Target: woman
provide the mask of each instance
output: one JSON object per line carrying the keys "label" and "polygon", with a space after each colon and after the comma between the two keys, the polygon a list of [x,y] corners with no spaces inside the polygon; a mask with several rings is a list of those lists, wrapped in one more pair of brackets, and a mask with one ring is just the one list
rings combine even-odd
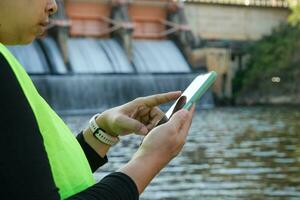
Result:
{"label": "woman", "polygon": [[[0,90],[2,94],[0,102],[1,124],[0,138],[1,158],[0,164],[1,192],[1,199],[52,199],[86,199],[90,200],[97,199],[137,199],[157,173],[175,156],[179,153],[184,143],[191,123],[194,110],[194,105],[191,111],[181,110],[174,114],[168,122],[155,128],[164,114],[156,106],[176,99],[180,96],[180,92],[173,92],[140,98],[121,106],[111,109],[91,118],[90,126],[77,136],[77,140],[64,123],[40,96],[23,68],[11,53],[6,49],[5,45],[28,44],[38,37],[43,35],[49,22],[49,16],[56,12],[57,8],[55,0],[0,0]],[[123,136],[133,132],[146,136],[143,143],[130,161],[116,172],[108,175],[98,183],[94,182],[92,173],[107,161],[106,155],[111,146],[119,140],[119,136]]]}

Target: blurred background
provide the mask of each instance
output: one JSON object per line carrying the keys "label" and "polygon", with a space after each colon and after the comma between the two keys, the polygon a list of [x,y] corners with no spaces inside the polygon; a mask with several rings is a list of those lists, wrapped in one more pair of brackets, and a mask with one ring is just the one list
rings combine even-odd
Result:
{"label": "blurred background", "polygon": [[[88,120],[93,114],[127,102],[137,97],[175,90],[184,90],[197,75],[212,70],[218,72],[218,77],[213,87],[203,97],[198,104],[198,111],[195,116],[187,142],[181,154],[168,165],[156,178],[142,195],[140,199],[180,199],[184,200],[217,199],[300,199],[300,66],[300,2],[296,0],[190,0],[184,1],[163,0],[57,0],[59,11],[51,18],[51,24],[45,37],[41,38],[26,46],[8,46],[30,75],[41,94],[53,108],[57,111],[76,134],[87,126]],[[142,140],[139,136],[128,136],[109,152],[109,163],[95,173],[97,180],[128,162]],[[165,112],[170,105],[161,107]]]}

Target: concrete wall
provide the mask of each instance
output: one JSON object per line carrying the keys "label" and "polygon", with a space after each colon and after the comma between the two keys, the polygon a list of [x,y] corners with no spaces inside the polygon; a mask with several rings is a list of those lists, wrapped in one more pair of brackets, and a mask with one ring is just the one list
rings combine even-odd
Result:
{"label": "concrete wall", "polygon": [[285,8],[271,8],[255,7],[237,6],[194,3],[185,3],[185,12],[191,27],[195,34],[199,35],[205,39],[251,40],[256,40],[262,37],[262,36],[270,33],[274,27],[278,26],[281,22],[285,22],[290,11]]}
{"label": "concrete wall", "polygon": [[222,48],[200,48],[202,49],[198,49],[193,52],[193,56],[197,58],[199,62],[200,61],[207,67],[208,71],[216,71],[218,75],[216,80],[212,88],[212,89],[214,93],[218,99],[229,98],[233,97],[232,96],[232,80],[235,74],[236,69],[234,64],[232,60],[231,59],[231,53],[230,49]]}

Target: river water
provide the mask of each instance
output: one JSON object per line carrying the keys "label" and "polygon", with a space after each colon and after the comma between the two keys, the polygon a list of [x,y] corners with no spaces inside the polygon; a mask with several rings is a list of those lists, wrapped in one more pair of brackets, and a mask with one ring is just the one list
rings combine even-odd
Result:
{"label": "river water", "polygon": [[[198,111],[195,117],[186,143],[181,154],[170,163],[152,182],[141,196],[142,200],[170,199],[191,200],[222,200],[245,199],[253,200],[268,199],[300,199],[300,108],[290,107],[259,107],[241,108],[220,108]],[[117,146],[112,148],[109,153],[109,162],[95,173],[95,177],[98,181],[107,174],[116,170],[129,160],[140,144],[141,138],[137,136],[127,136]],[[65,116],[64,119],[74,132],[77,132],[86,126],[90,116]]]}

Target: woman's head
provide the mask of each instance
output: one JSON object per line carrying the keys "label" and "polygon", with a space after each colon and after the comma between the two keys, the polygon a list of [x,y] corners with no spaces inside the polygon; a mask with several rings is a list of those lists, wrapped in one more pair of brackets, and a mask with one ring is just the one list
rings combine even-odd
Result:
{"label": "woman's head", "polygon": [[46,27],[49,22],[49,16],[57,11],[57,6],[55,0],[0,0],[0,42],[6,44],[10,45],[21,44],[27,44],[32,42],[35,38],[44,34]]}

